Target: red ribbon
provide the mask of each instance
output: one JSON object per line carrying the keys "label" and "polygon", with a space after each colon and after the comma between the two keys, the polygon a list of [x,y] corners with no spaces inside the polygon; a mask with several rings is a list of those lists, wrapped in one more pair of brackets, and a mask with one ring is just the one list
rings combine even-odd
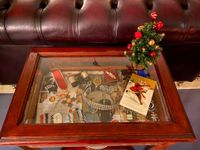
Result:
{"label": "red ribbon", "polygon": [[56,81],[56,82],[60,89],[65,89],[63,90],[67,89],[67,85],[63,76],[60,70],[56,70],[52,72],[53,75]]}

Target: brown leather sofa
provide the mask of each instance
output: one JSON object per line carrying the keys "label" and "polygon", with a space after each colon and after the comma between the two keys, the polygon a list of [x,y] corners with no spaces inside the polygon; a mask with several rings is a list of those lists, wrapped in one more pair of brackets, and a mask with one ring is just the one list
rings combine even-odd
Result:
{"label": "brown leather sofa", "polygon": [[125,46],[131,41],[132,37],[138,26],[149,20],[149,13],[152,11],[156,11],[159,15],[158,19],[162,20],[165,24],[163,31],[167,34],[162,44],[164,48],[164,54],[174,79],[175,80],[191,80],[199,73],[200,67],[200,9],[200,0],[0,0],[0,82],[4,84],[9,83],[17,83],[21,71],[27,55],[32,47],[73,46]]}

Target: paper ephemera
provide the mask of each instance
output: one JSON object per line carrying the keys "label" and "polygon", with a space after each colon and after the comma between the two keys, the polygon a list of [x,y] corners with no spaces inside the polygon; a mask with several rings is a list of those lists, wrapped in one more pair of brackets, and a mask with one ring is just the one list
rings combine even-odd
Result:
{"label": "paper ephemera", "polygon": [[146,116],[148,111],[149,107],[153,94],[156,85],[156,81],[136,75],[137,74],[132,74],[131,78],[128,83],[121,100],[120,103],[120,105]]}

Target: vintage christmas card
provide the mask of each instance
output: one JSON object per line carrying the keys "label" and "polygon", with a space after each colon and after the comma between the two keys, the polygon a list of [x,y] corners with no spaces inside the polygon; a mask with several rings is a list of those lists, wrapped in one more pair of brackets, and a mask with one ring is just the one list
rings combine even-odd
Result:
{"label": "vintage christmas card", "polygon": [[121,100],[120,103],[120,105],[135,111],[141,114],[146,116],[148,111],[149,106],[151,101],[156,84],[156,81],[155,81],[151,79],[139,76],[133,73],[128,83]]}

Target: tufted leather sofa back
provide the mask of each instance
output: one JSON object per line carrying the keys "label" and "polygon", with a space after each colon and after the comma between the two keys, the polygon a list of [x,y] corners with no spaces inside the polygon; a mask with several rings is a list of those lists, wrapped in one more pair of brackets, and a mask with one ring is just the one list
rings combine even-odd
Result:
{"label": "tufted leather sofa back", "polygon": [[165,32],[166,36],[163,41],[164,51],[169,67],[175,80],[191,80],[199,73],[200,63],[199,55],[200,57],[200,0],[0,0],[0,84],[4,83],[8,84],[17,82],[25,61],[25,59],[32,47],[51,46],[81,46],[90,45],[106,46],[104,45],[124,46],[131,41],[132,37],[138,26],[149,20],[149,13],[152,11],[156,11],[159,15],[158,19],[162,20],[164,24],[163,32]]}
{"label": "tufted leather sofa back", "polygon": [[200,43],[200,17],[199,13],[200,5],[200,0],[0,0],[0,44],[52,44],[73,42],[88,43],[111,43],[128,42],[130,41],[137,26],[148,20],[149,11],[156,11],[159,15],[159,19],[163,21],[166,27],[162,30],[166,33],[165,43],[190,42]]}

